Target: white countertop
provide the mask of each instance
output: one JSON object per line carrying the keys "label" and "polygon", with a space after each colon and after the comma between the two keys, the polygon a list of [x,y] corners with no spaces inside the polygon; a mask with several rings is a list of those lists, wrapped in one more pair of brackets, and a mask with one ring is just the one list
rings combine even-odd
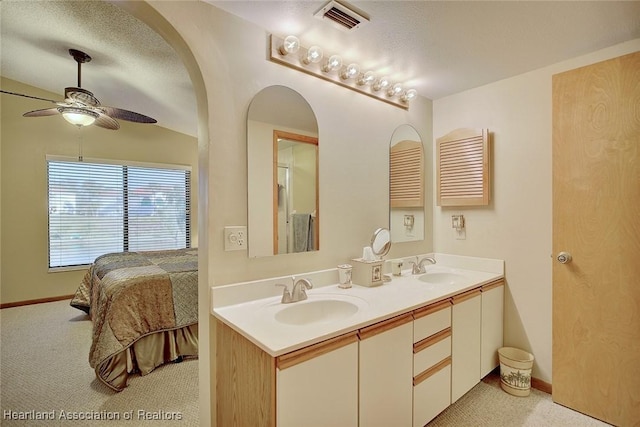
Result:
{"label": "white countertop", "polygon": [[[241,294],[246,295],[251,288],[256,289],[259,285],[273,294],[274,282],[289,283],[281,278],[212,288],[212,315],[248,339],[270,355],[274,357],[341,335],[449,297],[504,277],[503,264],[501,260],[486,260],[494,263],[453,263],[450,255],[441,255],[438,259],[439,264],[427,266],[427,273],[455,273],[461,275],[457,283],[436,284],[426,283],[418,279],[419,275],[412,275],[410,270],[403,270],[402,276],[393,276],[392,281],[376,287],[366,287],[355,285],[348,289],[341,289],[335,284],[315,286],[307,292],[308,300],[287,304],[280,303],[281,295],[242,301]],[[304,310],[304,305],[320,299],[342,300],[350,302],[359,308],[356,312],[340,319],[328,321],[319,321],[301,325],[287,324],[276,320],[276,314],[283,309],[295,306],[300,308],[295,310]],[[451,266],[452,264],[478,266],[486,271]],[[333,270],[318,272],[321,277],[333,277]],[[216,304],[216,292],[224,305]],[[474,260],[482,259],[463,257],[453,257]],[[441,265],[441,260],[445,262],[450,265]],[[302,274],[297,277],[310,277]],[[230,299],[230,293],[235,293]],[[484,268],[487,264],[491,268]]]}

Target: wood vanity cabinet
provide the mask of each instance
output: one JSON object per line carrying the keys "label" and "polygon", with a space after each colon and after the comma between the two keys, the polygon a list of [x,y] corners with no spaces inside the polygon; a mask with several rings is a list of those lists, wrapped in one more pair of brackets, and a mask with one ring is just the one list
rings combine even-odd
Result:
{"label": "wood vanity cabinet", "polygon": [[358,337],[355,331],[276,358],[272,357],[222,322],[217,321],[217,362],[217,378],[216,401],[217,425],[227,427],[262,427],[337,426],[358,427]]}
{"label": "wood vanity cabinet", "polygon": [[281,356],[276,359],[277,370],[276,377],[276,418],[278,427],[298,427],[302,426],[315,427],[337,426],[358,427],[358,340],[355,332]]}
{"label": "wood vanity cabinet", "polygon": [[452,324],[452,394],[451,403],[456,401],[480,381],[485,376],[499,365],[497,351],[503,344],[504,278],[492,282],[453,297]]}
{"label": "wood vanity cabinet", "polygon": [[452,297],[452,364],[451,387],[451,404],[456,401],[480,381],[481,316],[482,318],[481,291],[480,287]]}
{"label": "wood vanity cabinet", "polygon": [[275,427],[276,423],[275,401],[276,365],[276,360],[247,339],[219,320],[216,320],[216,426],[235,427],[247,426],[266,427]]}
{"label": "wood vanity cabinet", "polygon": [[227,427],[260,427],[339,426],[344,427],[395,426],[423,426],[476,385],[485,375],[498,366],[497,351],[502,345],[504,280],[500,279],[485,285],[349,333],[276,357],[271,356],[221,321],[217,320],[216,356],[217,388],[216,393],[217,425]]}
{"label": "wood vanity cabinet", "polygon": [[413,358],[413,427],[420,427],[425,425],[451,404],[451,337],[452,333],[451,324],[451,300],[447,299],[414,311]]}
{"label": "wood vanity cabinet", "polygon": [[497,367],[499,366],[498,354],[497,350],[503,346],[504,312],[504,280],[500,279],[482,286],[481,289],[482,316],[481,323],[481,348],[480,352],[481,362],[481,368],[480,377],[484,377]]}
{"label": "wood vanity cabinet", "polygon": [[359,418],[361,427],[369,427],[376,426],[385,427],[392,426],[399,427],[412,425],[412,391],[413,357],[412,347],[413,339],[413,318],[410,312],[364,328],[359,331],[360,344],[359,371]]}

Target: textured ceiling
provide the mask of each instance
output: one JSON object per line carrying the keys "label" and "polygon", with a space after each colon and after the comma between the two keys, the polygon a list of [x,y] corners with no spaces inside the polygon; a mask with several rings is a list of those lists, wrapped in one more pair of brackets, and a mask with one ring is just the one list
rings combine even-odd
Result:
{"label": "textured ceiling", "polygon": [[[64,98],[64,87],[77,86],[77,64],[67,51],[70,47],[90,54],[93,60],[82,65],[82,87],[92,92],[103,105],[122,108],[151,116],[163,127],[191,135],[197,134],[196,100],[188,73],[175,52],[160,36],[127,12],[110,3],[99,1],[4,1],[0,2],[1,59],[0,72],[2,76],[59,94],[60,100]],[[48,108],[50,104],[34,101],[33,109]]]}
{"label": "textured ceiling", "polygon": [[[368,24],[352,32],[341,31],[312,15],[327,2],[323,1],[206,1],[211,4],[256,24],[277,35],[297,34],[303,45],[319,44],[327,52],[341,54],[346,61],[358,62],[364,68],[382,72],[417,89],[422,96],[435,99],[535,69],[632,39],[640,38],[640,1],[355,1],[351,3],[371,17]],[[162,38],[129,14],[113,4],[99,1],[0,1],[1,27],[1,55],[0,72],[3,76],[57,93],[62,97],[64,87],[76,85],[76,64],[67,52],[70,47],[90,53],[94,60],[83,66],[82,86],[90,90],[105,105],[133,110],[158,119],[159,125],[191,135],[196,135],[196,102],[188,75],[175,53]],[[34,109],[46,107],[34,104]]]}
{"label": "textured ceiling", "polygon": [[430,99],[435,99],[532,70],[631,39],[640,37],[640,1],[351,1],[353,6],[369,15],[370,23],[349,32],[338,29],[313,15],[328,1],[226,1],[206,0],[211,4],[256,24],[279,36],[298,35],[303,46],[320,45],[328,54],[340,53],[346,62],[358,62],[363,69],[380,70],[395,80],[416,88],[420,94]]}

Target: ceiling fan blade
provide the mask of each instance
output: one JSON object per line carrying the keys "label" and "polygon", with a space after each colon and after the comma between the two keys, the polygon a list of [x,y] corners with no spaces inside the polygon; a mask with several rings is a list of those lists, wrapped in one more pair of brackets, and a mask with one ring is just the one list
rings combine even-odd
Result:
{"label": "ceiling fan blade", "polygon": [[44,98],[33,96],[28,95],[14,92],[2,90],[0,90],[1,93],[5,93],[10,95],[19,96],[23,97],[28,98],[45,101],[53,103],[58,103],[59,101],[52,100]]}
{"label": "ceiling fan blade", "polygon": [[98,112],[98,116],[93,124],[100,127],[111,130],[118,130],[120,127],[119,123],[114,119],[105,114]]}
{"label": "ceiling fan blade", "polygon": [[98,108],[103,111],[107,115],[111,117],[123,120],[140,123],[157,123],[157,120],[139,113],[134,112],[114,107],[102,106]]}
{"label": "ceiling fan blade", "polygon": [[48,109],[41,109],[28,112],[24,113],[23,116],[26,117],[38,117],[49,116],[59,114],[59,112],[57,108],[50,108]]}

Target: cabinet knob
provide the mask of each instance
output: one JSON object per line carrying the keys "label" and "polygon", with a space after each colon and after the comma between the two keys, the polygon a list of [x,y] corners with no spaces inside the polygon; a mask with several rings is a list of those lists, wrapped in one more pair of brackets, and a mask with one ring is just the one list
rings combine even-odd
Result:
{"label": "cabinet knob", "polygon": [[572,258],[571,254],[567,252],[563,251],[557,255],[557,261],[561,263],[562,264],[566,264],[571,262]]}

